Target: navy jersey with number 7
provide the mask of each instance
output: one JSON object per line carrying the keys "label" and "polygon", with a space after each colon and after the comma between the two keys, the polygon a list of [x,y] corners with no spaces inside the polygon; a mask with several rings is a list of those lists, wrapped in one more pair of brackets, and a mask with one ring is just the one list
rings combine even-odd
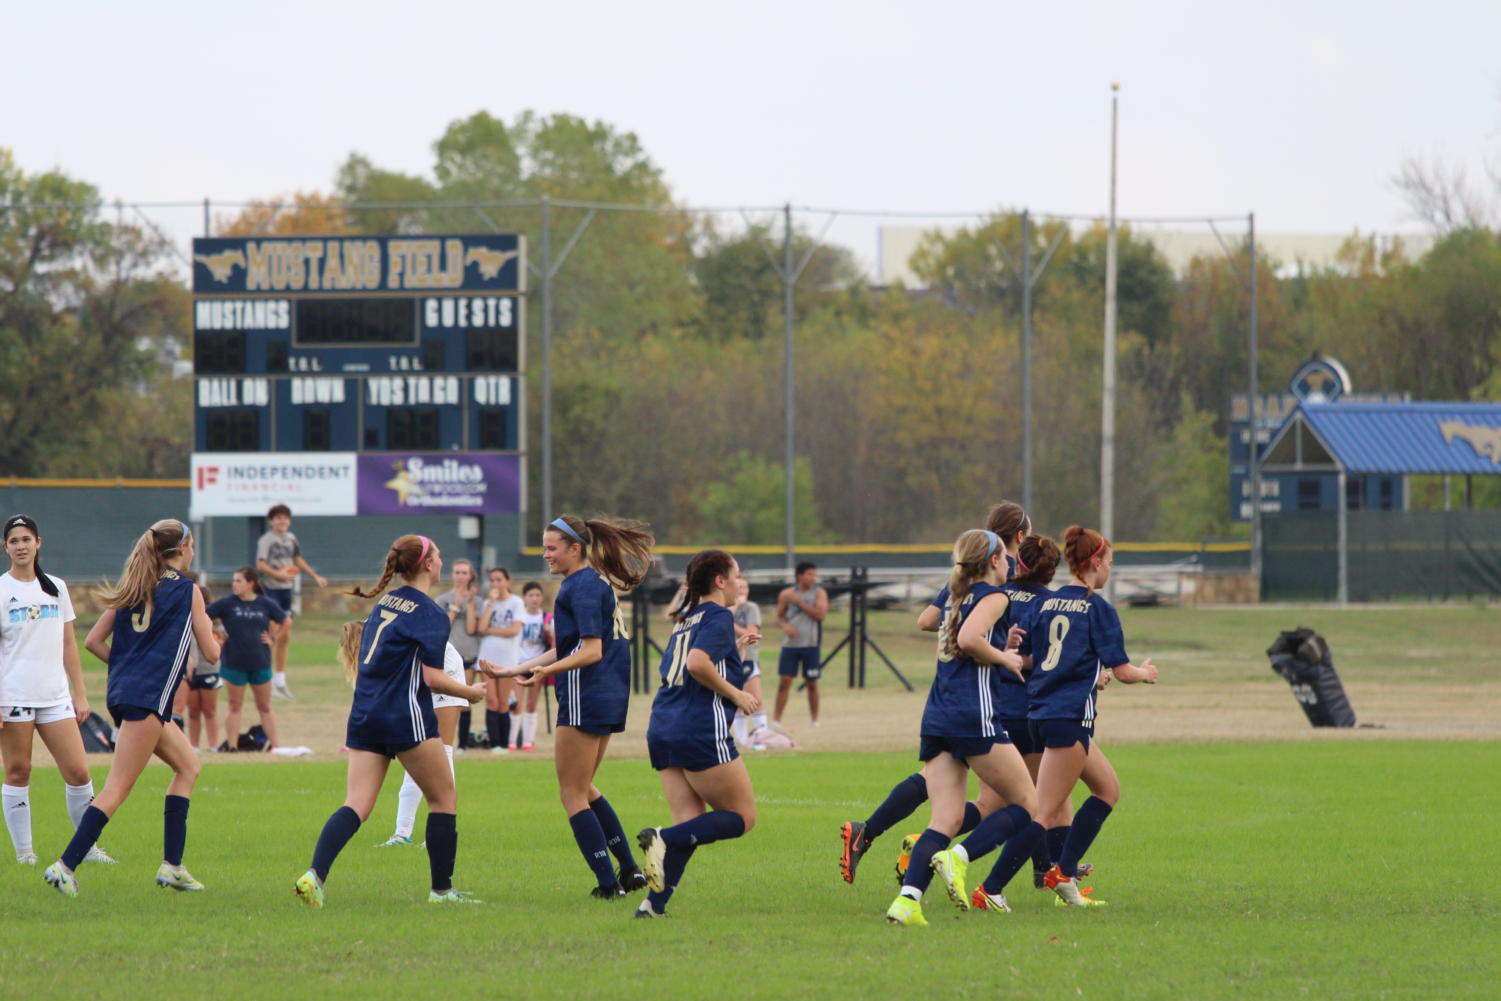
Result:
{"label": "navy jersey with number 7", "polygon": [[349,719],[350,730],[395,746],[422,741],[439,734],[430,691],[422,674],[424,664],[442,670],[450,627],[448,617],[431,598],[416,588],[404,585],[387,593],[376,604],[363,625],[359,648],[354,698]]}
{"label": "navy jersey with number 7", "polygon": [[1028,683],[1029,707],[1028,716],[1032,719],[1092,720],[1095,716],[1095,686],[1100,668],[1128,663],[1119,616],[1111,604],[1101,595],[1079,585],[1069,585],[1055,591],[1040,603],[1028,635],[1033,666]]}

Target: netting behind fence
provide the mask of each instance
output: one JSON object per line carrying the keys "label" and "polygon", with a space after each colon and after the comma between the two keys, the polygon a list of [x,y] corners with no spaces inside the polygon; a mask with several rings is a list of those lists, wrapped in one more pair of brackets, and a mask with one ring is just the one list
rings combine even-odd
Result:
{"label": "netting behind fence", "polygon": [[[1501,511],[1417,511],[1399,512],[1353,511],[1348,513],[1348,566],[1349,598],[1353,601],[1426,600],[1501,596]],[[1336,514],[1332,513],[1282,514],[1266,518],[1262,593],[1265,600],[1278,601],[1335,600],[1337,589],[1338,547]]]}

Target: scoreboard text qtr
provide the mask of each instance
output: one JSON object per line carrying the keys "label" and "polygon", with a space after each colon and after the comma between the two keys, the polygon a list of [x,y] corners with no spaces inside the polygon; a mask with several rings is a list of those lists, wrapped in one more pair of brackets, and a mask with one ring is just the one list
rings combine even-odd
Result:
{"label": "scoreboard text qtr", "polygon": [[430,237],[206,238],[193,241],[195,452],[280,452],[517,451],[522,448],[521,408],[524,332],[525,255],[523,237],[513,234]]}

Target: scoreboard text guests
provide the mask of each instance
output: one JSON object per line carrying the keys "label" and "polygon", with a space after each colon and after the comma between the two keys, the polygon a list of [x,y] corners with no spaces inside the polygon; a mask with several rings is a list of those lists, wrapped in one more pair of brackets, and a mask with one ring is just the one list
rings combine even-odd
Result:
{"label": "scoreboard text guests", "polygon": [[194,240],[195,452],[504,452],[522,449],[520,377],[524,369],[524,246],[521,236],[506,235],[432,237],[218,238]]}

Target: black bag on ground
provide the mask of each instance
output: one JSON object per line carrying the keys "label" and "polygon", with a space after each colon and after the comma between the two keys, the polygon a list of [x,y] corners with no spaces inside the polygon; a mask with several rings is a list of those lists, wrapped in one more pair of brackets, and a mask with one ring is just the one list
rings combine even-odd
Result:
{"label": "black bag on ground", "polygon": [[270,740],[260,724],[256,724],[245,733],[240,735],[237,740],[237,751],[263,751]]}
{"label": "black bag on ground", "polygon": [[91,753],[112,753],[114,749],[113,733],[108,721],[96,713],[91,713],[79,728],[85,751]]}
{"label": "black bag on ground", "polygon": [[1287,681],[1310,723],[1316,727],[1355,727],[1356,718],[1332,662],[1332,656],[1326,641],[1311,629],[1300,627],[1294,630],[1282,632],[1267,651],[1273,670]]}

